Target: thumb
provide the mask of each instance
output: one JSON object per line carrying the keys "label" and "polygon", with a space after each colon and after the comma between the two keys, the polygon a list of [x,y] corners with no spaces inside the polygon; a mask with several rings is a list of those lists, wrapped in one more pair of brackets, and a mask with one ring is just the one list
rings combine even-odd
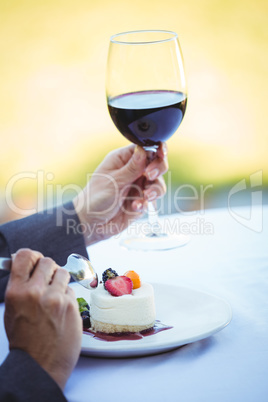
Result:
{"label": "thumb", "polygon": [[146,152],[142,147],[138,146],[137,146],[132,156],[127,163],[121,170],[122,177],[123,177],[125,182],[132,182],[139,178],[144,172],[144,171],[146,167]]}

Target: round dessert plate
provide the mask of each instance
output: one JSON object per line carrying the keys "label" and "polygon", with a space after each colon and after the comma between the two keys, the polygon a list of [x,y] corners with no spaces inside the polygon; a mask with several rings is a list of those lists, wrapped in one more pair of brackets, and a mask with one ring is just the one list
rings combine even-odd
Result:
{"label": "round dessert plate", "polygon": [[[81,354],[96,357],[125,357],[151,355],[168,351],[179,347],[208,337],[223,329],[230,323],[232,316],[230,305],[222,299],[204,292],[184,287],[156,283],[151,285],[153,285],[155,294],[156,314],[156,319],[162,323],[173,328],[136,340],[122,340],[111,342],[100,340],[83,333],[82,342]],[[76,283],[70,285],[74,290],[77,297],[83,297],[89,302],[91,292]]]}

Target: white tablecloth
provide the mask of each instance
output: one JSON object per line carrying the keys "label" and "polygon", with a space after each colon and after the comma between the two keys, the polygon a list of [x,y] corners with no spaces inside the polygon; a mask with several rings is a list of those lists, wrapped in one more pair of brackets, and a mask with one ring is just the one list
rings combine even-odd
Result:
{"label": "white tablecloth", "polygon": [[[105,268],[111,267],[118,270],[121,274],[130,268],[138,271],[144,281],[184,286],[211,293],[228,301],[232,307],[233,317],[231,323],[221,331],[207,338],[159,355],[131,358],[117,359],[81,357],[66,386],[65,394],[70,402],[78,402],[96,400],[100,402],[114,401],[123,402],[133,402],[138,400],[153,401],[212,402],[224,401],[263,402],[268,400],[268,211],[268,207],[245,207],[230,211],[223,209],[208,210],[188,215],[173,215],[168,218],[179,225],[184,224],[183,229],[192,232],[191,241],[185,246],[174,250],[159,252],[137,252],[123,249],[116,238],[92,246],[89,250],[91,261],[100,275]],[[8,351],[7,340],[1,336],[0,361],[3,361]],[[4,329],[0,327],[1,335]]]}

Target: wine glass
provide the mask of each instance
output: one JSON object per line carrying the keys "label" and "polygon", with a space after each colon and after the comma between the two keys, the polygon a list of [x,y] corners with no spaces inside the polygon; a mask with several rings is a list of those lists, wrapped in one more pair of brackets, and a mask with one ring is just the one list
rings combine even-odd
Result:
{"label": "wine glass", "polygon": [[[152,160],[161,142],[165,141],[174,134],[181,123],[186,110],[187,98],[186,82],[182,55],[177,34],[173,32],[160,30],[143,30],[115,34],[110,39],[107,67],[106,82],[106,94],[109,113],[118,131],[130,141],[143,147],[148,155],[148,161]],[[149,225],[146,226],[147,230],[143,235],[135,234],[122,240],[122,244],[130,249],[147,250],[163,250],[179,247],[187,243],[190,237],[176,233],[169,233],[161,227],[154,204],[149,201],[148,206]]]}

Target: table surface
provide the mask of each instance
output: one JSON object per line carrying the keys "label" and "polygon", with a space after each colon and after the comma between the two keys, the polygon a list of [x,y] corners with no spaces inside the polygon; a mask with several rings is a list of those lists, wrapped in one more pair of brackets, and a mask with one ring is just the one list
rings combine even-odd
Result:
{"label": "table surface", "polygon": [[[255,206],[232,209],[213,209],[187,214],[173,215],[161,218],[163,223],[167,218],[178,227],[191,233],[191,240],[186,246],[168,251],[146,252],[129,251],[119,246],[119,238],[113,238],[90,247],[89,252],[92,263],[100,275],[107,267],[112,267],[122,273],[129,269],[137,270],[144,281],[183,286],[213,294],[228,301],[232,309],[233,319],[226,328],[209,337],[186,345],[165,353],[149,356],[126,358],[104,358],[81,356],[66,386],[65,395],[70,402],[88,401],[97,398],[98,402],[116,401],[133,402],[139,399],[157,402],[163,401],[202,402],[229,401],[258,402],[267,401],[268,389],[268,276],[268,206]],[[0,363],[8,353],[7,339],[1,335]],[[0,333],[4,333],[2,317],[0,323]],[[1,318],[5,306],[0,305]]]}

